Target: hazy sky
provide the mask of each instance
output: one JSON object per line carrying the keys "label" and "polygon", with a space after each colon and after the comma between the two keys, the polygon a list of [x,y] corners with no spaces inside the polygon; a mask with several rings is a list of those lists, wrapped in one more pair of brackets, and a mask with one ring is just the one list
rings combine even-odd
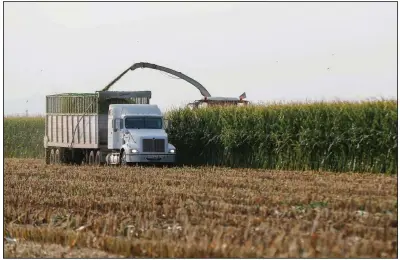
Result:
{"label": "hazy sky", "polygon": [[[183,3],[17,3],[9,2],[4,4],[4,78],[5,114],[24,113],[27,108],[30,113],[45,113],[45,95],[66,92],[93,92],[101,89],[120,73],[134,63],[142,61],[159,64],[179,71],[201,82],[213,96],[238,96],[245,91],[249,101],[288,101],[345,99],[350,100],[380,97],[397,98],[397,40],[396,3]],[[157,71],[149,69],[139,69],[124,76],[111,90],[151,90],[153,95],[151,103],[157,104],[163,109],[185,104],[202,97],[197,89],[185,81],[173,79]]]}

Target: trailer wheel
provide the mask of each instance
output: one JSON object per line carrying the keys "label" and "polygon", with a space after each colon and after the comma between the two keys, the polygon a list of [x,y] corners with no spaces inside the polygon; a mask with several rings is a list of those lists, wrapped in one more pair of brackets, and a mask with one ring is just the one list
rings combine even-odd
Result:
{"label": "trailer wheel", "polygon": [[51,149],[49,159],[50,164],[54,164],[55,162],[55,153],[54,149]]}
{"label": "trailer wheel", "polygon": [[96,152],[95,161],[95,165],[100,166],[101,164],[101,155],[100,151],[98,151]]}
{"label": "trailer wheel", "polygon": [[94,158],[95,160],[94,156],[94,152],[92,150],[89,155],[88,162],[89,165],[94,165]]}
{"label": "trailer wheel", "polygon": [[61,163],[60,156],[60,149],[56,149],[55,153],[54,162],[55,164],[59,164]]}

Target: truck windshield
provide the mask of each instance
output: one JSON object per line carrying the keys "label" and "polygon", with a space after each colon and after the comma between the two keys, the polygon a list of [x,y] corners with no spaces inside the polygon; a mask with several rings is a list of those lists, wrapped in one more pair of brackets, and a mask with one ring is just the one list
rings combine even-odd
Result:
{"label": "truck windshield", "polygon": [[153,117],[131,117],[125,119],[125,128],[128,129],[162,129],[162,120],[161,118]]}

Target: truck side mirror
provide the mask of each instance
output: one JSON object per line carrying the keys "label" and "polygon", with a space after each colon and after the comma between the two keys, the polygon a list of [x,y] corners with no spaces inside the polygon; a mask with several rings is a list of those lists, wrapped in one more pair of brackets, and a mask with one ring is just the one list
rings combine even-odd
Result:
{"label": "truck side mirror", "polygon": [[115,119],[113,122],[113,131],[116,132],[117,132],[120,126],[121,122],[120,123],[121,119]]}
{"label": "truck side mirror", "polygon": [[164,129],[168,129],[170,126],[170,120],[168,119],[164,119]]}

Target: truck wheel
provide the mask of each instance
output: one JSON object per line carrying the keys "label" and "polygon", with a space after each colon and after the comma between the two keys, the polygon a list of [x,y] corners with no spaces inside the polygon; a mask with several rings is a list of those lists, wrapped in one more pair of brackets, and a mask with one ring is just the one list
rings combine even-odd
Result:
{"label": "truck wheel", "polygon": [[100,151],[98,151],[96,152],[95,161],[95,165],[100,166],[101,164],[101,156]]}
{"label": "truck wheel", "polygon": [[121,166],[127,166],[126,156],[126,152],[124,151],[123,151],[120,157],[120,162]]}
{"label": "truck wheel", "polygon": [[89,155],[88,162],[89,165],[94,165],[94,158],[95,160],[94,156],[94,152],[92,150]]}
{"label": "truck wheel", "polygon": [[60,156],[60,149],[56,149],[55,153],[54,162],[55,164],[59,164],[61,163]]}
{"label": "truck wheel", "polygon": [[54,164],[55,162],[55,153],[54,149],[51,149],[50,153],[50,157],[49,160],[50,164]]}

